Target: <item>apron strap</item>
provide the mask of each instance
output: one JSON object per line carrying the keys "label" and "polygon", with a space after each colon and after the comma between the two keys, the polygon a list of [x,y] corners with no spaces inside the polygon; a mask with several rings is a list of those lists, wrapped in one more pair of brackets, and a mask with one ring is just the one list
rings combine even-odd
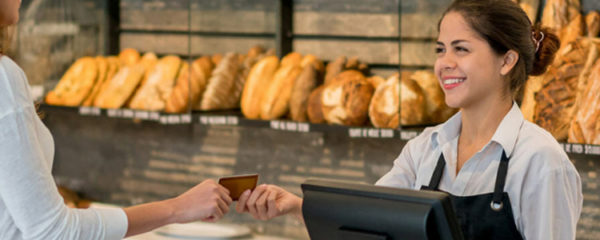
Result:
{"label": "apron strap", "polygon": [[444,168],[446,163],[445,164],[445,159],[442,153],[441,153],[437,163],[428,187],[426,188],[429,190],[433,190],[438,191],[439,183],[440,183]]}
{"label": "apron strap", "polygon": [[492,209],[498,211],[502,209],[502,204],[503,206],[502,200],[504,189],[506,178],[508,167],[508,162],[509,160],[504,150],[503,149],[502,154],[501,161],[500,161],[498,170],[496,178],[495,187],[491,204]]}

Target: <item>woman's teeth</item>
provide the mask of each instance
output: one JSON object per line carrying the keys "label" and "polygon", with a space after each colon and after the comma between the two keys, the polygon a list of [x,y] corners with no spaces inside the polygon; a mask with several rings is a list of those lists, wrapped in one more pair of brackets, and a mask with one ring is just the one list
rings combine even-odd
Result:
{"label": "woman's teeth", "polygon": [[447,79],[442,82],[445,84],[455,84],[460,83],[465,81],[465,79],[459,78],[455,78],[453,79]]}

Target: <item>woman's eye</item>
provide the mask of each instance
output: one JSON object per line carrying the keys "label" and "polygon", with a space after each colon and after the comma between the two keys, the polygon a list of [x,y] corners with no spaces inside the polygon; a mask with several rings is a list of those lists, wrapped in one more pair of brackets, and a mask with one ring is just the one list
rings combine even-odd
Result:
{"label": "woman's eye", "polygon": [[466,48],[462,47],[455,47],[455,50],[458,52],[468,52],[468,50]]}
{"label": "woman's eye", "polygon": [[444,51],[444,49],[440,47],[436,47],[438,48],[435,48],[435,53],[437,54],[445,52]]}

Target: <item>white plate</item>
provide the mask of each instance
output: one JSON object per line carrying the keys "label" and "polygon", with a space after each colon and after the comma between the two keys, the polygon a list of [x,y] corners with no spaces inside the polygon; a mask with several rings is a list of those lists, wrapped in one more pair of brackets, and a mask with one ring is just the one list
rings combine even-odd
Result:
{"label": "white plate", "polygon": [[156,233],[165,236],[183,239],[199,239],[203,240],[216,239],[222,240],[223,239],[230,239],[243,237],[251,235],[251,231],[248,227],[240,225],[194,222],[195,223],[179,224],[173,224],[165,226],[155,230]]}

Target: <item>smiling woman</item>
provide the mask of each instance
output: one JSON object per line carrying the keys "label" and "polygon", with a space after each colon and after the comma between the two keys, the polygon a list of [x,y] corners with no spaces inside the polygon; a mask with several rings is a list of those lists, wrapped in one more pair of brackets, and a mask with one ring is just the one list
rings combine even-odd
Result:
{"label": "smiling woman", "polygon": [[[450,196],[465,239],[575,239],[576,225],[581,212],[583,200],[580,177],[564,151],[550,134],[533,123],[525,121],[513,97],[513,93],[521,87],[529,75],[540,75],[551,61],[559,45],[557,37],[545,29],[533,27],[524,11],[511,0],[455,0],[440,19],[435,72],[444,91],[447,105],[460,108],[460,112],[444,123],[424,130],[420,135],[408,142],[396,160],[391,170],[375,184],[383,186],[448,192]],[[302,218],[302,199],[275,186],[262,184],[252,192],[247,192],[241,196],[236,209],[241,212],[248,212],[258,219],[266,220],[290,212]]]}

